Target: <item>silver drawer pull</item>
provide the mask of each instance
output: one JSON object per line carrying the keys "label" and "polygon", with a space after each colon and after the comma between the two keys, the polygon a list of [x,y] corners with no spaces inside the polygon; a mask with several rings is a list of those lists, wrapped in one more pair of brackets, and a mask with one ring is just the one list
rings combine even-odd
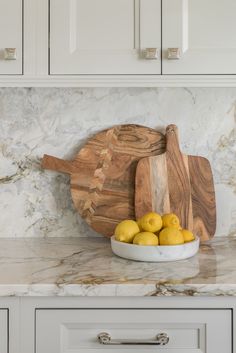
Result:
{"label": "silver drawer pull", "polygon": [[158,58],[158,48],[146,48],[145,52],[144,50],[145,59],[148,60],[157,60]]}
{"label": "silver drawer pull", "polygon": [[7,60],[16,60],[17,56],[16,53],[16,48],[5,48],[4,51],[4,59]]}
{"label": "silver drawer pull", "polygon": [[181,55],[180,50],[179,48],[168,48],[168,60],[179,60]]}
{"label": "silver drawer pull", "polygon": [[112,340],[112,339],[109,333],[105,332],[101,332],[97,337],[100,344],[109,345],[159,345],[163,346],[169,343],[169,338],[167,334],[165,333],[161,333],[156,336],[156,340],[147,340],[147,341],[135,339],[135,340],[122,339]]}

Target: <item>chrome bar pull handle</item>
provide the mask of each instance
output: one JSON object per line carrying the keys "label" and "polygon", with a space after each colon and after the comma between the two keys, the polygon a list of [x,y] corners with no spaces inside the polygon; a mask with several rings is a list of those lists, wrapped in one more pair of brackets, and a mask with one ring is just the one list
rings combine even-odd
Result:
{"label": "chrome bar pull handle", "polygon": [[100,344],[107,345],[153,345],[162,346],[167,345],[169,341],[169,336],[165,333],[161,333],[156,336],[156,340],[141,340],[137,339],[133,340],[123,339],[119,339],[113,340],[110,334],[106,332],[102,332],[98,334],[97,338]]}

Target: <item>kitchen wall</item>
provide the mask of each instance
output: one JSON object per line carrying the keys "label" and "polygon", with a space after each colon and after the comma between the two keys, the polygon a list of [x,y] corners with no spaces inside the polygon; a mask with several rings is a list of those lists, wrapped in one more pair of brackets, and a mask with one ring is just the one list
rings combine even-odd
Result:
{"label": "kitchen wall", "polygon": [[236,89],[215,89],[209,88],[179,89],[138,88],[86,89],[43,89],[2,88],[0,92],[0,237],[11,237],[92,236],[96,235],[75,212],[70,195],[69,176],[40,170],[40,159],[45,152],[63,158],[71,158],[89,136],[95,132],[115,124],[134,123],[146,125],[163,131],[167,124],[174,123],[179,126],[182,151],[194,155],[198,154],[209,158],[213,167],[216,189],[218,217],[217,235],[234,235],[236,231]]}

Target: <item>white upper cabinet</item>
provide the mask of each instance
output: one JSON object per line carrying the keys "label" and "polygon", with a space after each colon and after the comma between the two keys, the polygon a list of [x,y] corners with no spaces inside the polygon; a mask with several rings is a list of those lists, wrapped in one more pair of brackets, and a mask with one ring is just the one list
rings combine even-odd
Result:
{"label": "white upper cabinet", "polygon": [[[113,74],[117,75],[132,74],[161,74],[161,0],[50,0],[50,74],[57,75],[66,75]],[[148,60],[147,55],[154,57]]]}
{"label": "white upper cabinet", "polygon": [[[191,74],[213,75],[226,74],[236,74],[236,0],[163,0],[162,14],[163,26],[163,74]],[[172,51],[174,58],[168,60],[169,48],[179,49],[179,59],[177,51]]]}
{"label": "white upper cabinet", "polygon": [[22,68],[22,38],[23,34],[22,17],[22,0],[0,0],[0,75],[9,75],[14,74],[18,75],[23,73]]}
{"label": "white upper cabinet", "polygon": [[96,87],[236,87],[236,0],[0,0],[0,86],[7,86]]}

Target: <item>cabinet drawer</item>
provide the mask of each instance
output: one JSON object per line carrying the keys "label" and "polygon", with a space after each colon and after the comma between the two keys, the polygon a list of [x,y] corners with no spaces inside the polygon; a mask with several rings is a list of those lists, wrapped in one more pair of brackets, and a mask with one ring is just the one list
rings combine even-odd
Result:
{"label": "cabinet drawer", "polygon": [[[231,341],[232,333],[232,323],[231,310],[217,310],[161,309],[36,309],[36,353],[90,353],[100,353],[103,351],[120,353],[141,352],[150,352],[165,351],[165,353],[223,353],[232,353]],[[128,344],[116,345],[103,345],[98,341],[97,337],[100,332],[106,332],[110,334],[111,338],[111,342],[123,340],[135,342],[136,340],[147,342],[155,342],[156,336],[161,333],[166,333],[169,338],[169,342],[165,346]]]}

